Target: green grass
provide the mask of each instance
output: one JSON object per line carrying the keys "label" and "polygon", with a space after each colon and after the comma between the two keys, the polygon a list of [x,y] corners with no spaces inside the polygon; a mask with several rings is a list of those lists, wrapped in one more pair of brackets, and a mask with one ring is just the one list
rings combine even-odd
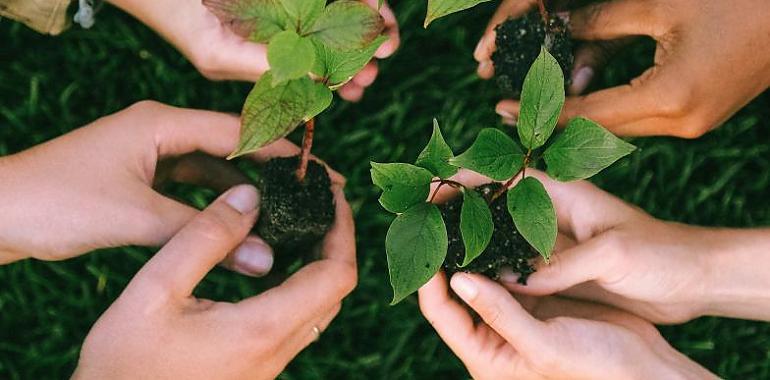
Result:
{"label": "green grass", "polygon": [[[422,30],[423,1],[399,1],[395,7],[402,25],[403,47],[394,58],[381,63],[381,76],[359,105],[336,101],[332,109],[319,118],[316,152],[349,178],[348,196],[356,212],[361,283],[323,338],[303,353],[290,365],[282,379],[401,379],[468,378],[463,367],[420,316],[414,297],[391,308],[383,239],[391,217],[380,208],[368,172],[368,161],[412,161],[430,135],[432,117],[440,117],[449,144],[465,148],[480,128],[498,125],[493,109],[496,98],[494,85],[476,80],[471,52],[494,5],[488,5],[434,23],[428,31]],[[112,9],[104,11],[92,31],[73,30],[58,38],[42,37],[8,20],[0,20],[0,155],[23,150],[143,99],[153,99],[175,105],[238,112],[250,85],[238,83],[212,83],[204,79],[176,51],[135,20]],[[642,150],[595,180],[605,188],[661,218],[696,224],[742,227],[770,224],[770,97],[766,93],[717,131],[695,141],[660,138],[635,140]],[[27,261],[0,267],[0,379],[65,378],[76,365],[79,347],[90,326],[115,298],[152,252],[138,247],[103,251],[61,263]],[[680,350],[725,378],[770,379],[770,324],[705,317],[682,326],[663,328],[664,335]],[[256,293],[260,282],[216,269],[201,286],[200,294],[223,300],[234,300]],[[604,84],[622,83],[651,62],[652,49],[649,43],[622,54],[604,75]],[[175,193],[201,205],[212,193],[180,186]]]}

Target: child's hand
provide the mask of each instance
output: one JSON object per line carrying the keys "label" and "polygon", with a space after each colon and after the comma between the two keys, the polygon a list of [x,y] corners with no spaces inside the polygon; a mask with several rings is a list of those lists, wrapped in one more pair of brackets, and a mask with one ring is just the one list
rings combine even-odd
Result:
{"label": "child's hand", "polygon": [[419,291],[420,306],[424,315],[451,349],[463,362],[474,379],[664,379],[703,379],[716,377],[672,348],[651,324],[641,319],[608,307],[557,298],[525,299],[529,312],[500,285],[482,276],[459,273],[452,278],[451,287],[484,321],[477,324],[464,306],[449,297],[445,275],[437,275]]}
{"label": "child's hand", "polygon": [[[156,177],[156,167],[164,159],[173,158],[179,164],[167,169],[172,180],[195,182],[220,189],[248,181],[236,169],[203,154],[176,160],[178,156],[197,151],[219,157],[226,156],[237,144],[240,123],[237,117],[213,112],[179,109],[152,102],[143,102],[27,151],[0,159],[0,196],[7,201],[0,216],[0,263],[31,257],[43,260],[63,260],[95,249],[126,245],[161,246],[196,214],[197,210],[156,192],[152,187]],[[261,275],[266,273],[272,266],[272,250],[259,237],[251,236],[224,261],[226,266],[248,275]],[[258,152],[253,158],[263,160],[271,156],[289,156],[299,151],[292,143],[282,140]],[[340,183],[339,174],[332,177]]]}
{"label": "child's hand", "polygon": [[95,324],[85,341],[74,379],[274,379],[295,355],[318,338],[340,309],[342,299],[354,288],[356,281],[354,227],[350,209],[339,186],[335,186],[336,221],[321,247],[323,258],[304,267],[278,287],[237,303],[218,302],[194,298],[192,291],[211,268],[222,260],[243,241],[257,218],[258,195],[253,187],[242,185],[232,189],[195,217],[139,271],[122,294]]}
{"label": "child's hand", "polygon": [[[562,124],[579,115],[598,122],[617,134],[631,136],[664,135],[695,138],[719,126],[747,103],[770,86],[770,22],[770,3],[765,0],[745,0],[735,1],[713,0],[702,1],[684,0],[658,1],[636,0],[612,0],[593,3],[570,12],[570,23],[573,37],[586,41],[576,52],[571,95],[580,95],[604,63],[611,58],[615,50],[637,36],[649,36],[658,43],[653,66],[628,84],[598,91],[582,96],[567,97],[561,120]],[[490,56],[495,49],[494,27],[507,18],[521,15],[537,3],[533,0],[504,0],[473,55],[480,62],[479,73],[484,78],[492,77],[494,71]],[[497,113],[510,122],[518,117],[519,101],[505,100],[497,104]]]}
{"label": "child's hand", "polygon": [[[202,0],[109,0],[113,4],[129,13],[153,29],[177,48],[205,77],[215,80],[232,80],[257,81],[269,68],[266,45],[250,42],[233,32],[202,4]],[[339,90],[340,97],[350,101],[358,101],[363,95],[364,89],[373,83],[377,75],[377,64],[373,60],[352,80]],[[393,13],[386,3],[382,5],[381,14],[385,20],[386,32],[390,38],[376,53],[377,58],[389,57],[399,45],[399,35],[397,22]],[[376,8],[378,0],[361,0]]]}

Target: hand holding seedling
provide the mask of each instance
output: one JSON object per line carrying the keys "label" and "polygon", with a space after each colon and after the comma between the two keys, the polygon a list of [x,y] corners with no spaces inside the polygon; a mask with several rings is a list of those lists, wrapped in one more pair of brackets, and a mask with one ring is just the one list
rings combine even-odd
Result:
{"label": "hand holding seedling", "polygon": [[[219,190],[248,180],[234,168],[203,154],[188,156],[184,155],[198,150],[212,156],[223,157],[232,150],[238,139],[239,120],[234,116],[212,112],[180,109],[151,102],[142,102],[116,114],[106,117],[66,135],[26,151],[0,159],[0,170],[3,183],[0,194],[14,201],[5,206],[0,221],[0,262],[5,263],[32,257],[43,260],[64,260],[95,249],[125,245],[161,246],[199,211],[156,192],[152,185],[163,175],[176,182],[191,182]],[[248,275],[262,275],[268,271],[273,261],[271,249],[255,235],[245,240],[241,249],[236,251],[225,260],[224,265]],[[260,151],[252,157],[261,162],[270,157],[296,154],[298,148],[284,139]]]}
{"label": "hand holding seedling", "polygon": [[[543,264],[529,277],[526,287],[517,283],[517,275],[510,273],[501,275],[502,284],[515,293],[537,296],[559,293],[571,297],[603,303],[627,310],[656,323],[682,323],[704,315],[763,320],[770,320],[770,301],[765,297],[756,297],[751,294],[763,294],[770,286],[766,270],[770,262],[770,234],[768,230],[740,230],[705,228],[660,221],[587,182],[563,183],[551,180],[541,173],[533,172],[543,183],[554,201],[560,233],[567,237],[550,264]],[[463,180],[472,183],[486,180],[467,178],[474,174],[468,173]]]}
{"label": "hand holding seedling", "polygon": [[[593,4],[570,11],[569,20],[573,37],[586,42],[576,51],[571,92],[574,96],[568,97],[560,120],[562,124],[579,115],[595,120],[617,134],[628,136],[668,135],[694,139],[717,127],[770,85],[770,53],[767,47],[770,42],[770,3],[764,0],[747,0],[733,1],[715,0],[701,1],[679,0],[669,1],[613,0]],[[628,84],[579,96],[616,49],[638,36],[648,36],[658,42],[653,66]],[[509,17],[519,17],[538,3],[530,0],[503,0],[473,55],[480,62],[479,73],[483,78],[491,78],[495,70],[490,58],[495,50],[495,26]],[[497,106],[497,112],[508,122],[514,123],[520,112],[520,102],[513,100],[503,100]]]}
{"label": "hand holding seedling", "polygon": [[194,289],[207,273],[243,241],[257,218],[259,198],[255,188],[242,184],[225,193],[205,210],[190,220],[135,276],[121,295],[96,323],[87,337],[82,349],[74,379],[274,379],[293,357],[319,337],[316,329],[323,331],[339,311],[341,301],[356,285],[356,265],[353,221],[350,209],[340,188],[335,186],[336,222],[322,245],[322,259],[304,267],[279,286],[256,296],[234,303],[198,299],[192,295]]}
{"label": "hand holding seedling", "polygon": [[[265,44],[249,41],[249,36],[240,35],[219,20],[203,3],[237,3],[245,0],[166,0],[162,1],[146,0],[109,0],[113,4],[131,14],[152,28],[176,47],[189,59],[204,76],[217,80],[233,80],[256,81],[270,68],[268,60],[268,50]],[[372,84],[377,75],[377,65],[373,60],[339,91],[341,97],[350,101],[357,101],[361,99],[365,88]],[[398,25],[394,15],[386,3],[379,10],[384,19],[389,40],[381,46],[375,55],[378,59],[388,57],[395,51],[399,43]],[[376,8],[377,0],[365,0],[366,3]]]}
{"label": "hand holding seedling", "polygon": [[419,291],[420,308],[426,318],[456,355],[462,360],[473,378],[478,380],[537,379],[716,379],[716,377],[671,347],[652,324],[634,316],[606,306],[551,297],[538,299],[523,299],[521,303],[496,282],[479,275],[459,273],[451,278],[451,289],[482,318],[482,322],[476,323],[465,307],[450,296],[444,274],[438,274]]}

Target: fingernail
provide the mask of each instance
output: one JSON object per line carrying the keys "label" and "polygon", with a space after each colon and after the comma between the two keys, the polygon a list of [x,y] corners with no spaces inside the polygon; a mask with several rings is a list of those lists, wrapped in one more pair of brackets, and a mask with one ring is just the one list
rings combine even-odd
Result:
{"label": "fingernail", "polygon": [[489,70],[492,63],[491,61],[486,60],[481,62],[480,63],[478,69],[479,72],[481,73],[485,72]]}
{"label": "fingernail", "polygon": [[258,201],[258,194],[256,188],[250,185],[240,185],[230,189],[226,194],[224,199],[226,203],[238,211],[243,214],[250,212],[256,209]]}
{"label": "fingernail", "polygon": [[479,41],[476,46],[474,50],[474,57],[478,57],[482,52],[483,46],[485,45],[486,37],[487,39],[487,34],[484,34]]}
{"label": "fingernail", "polygon": [[234,254],[233,263],[234,269],[242,273],[259,276],[268,273],[272,267],[274,259],[272,249],[265,242],[258,238],[252,237],[248,237],[236,250]]}
{"label": "fingernail", "polygon": [[502,109],[496,111],[498,115],[504,118],[516,120],[516,115],[515,115],[509,111]]}
{"label": "fingernail", "polygon": [[458,273],[453,276],[450,282],[452,288],[463,300],[468,301],[472,301],[477,296],[478,292],[477,286],[472,279],[470,279],[466,274]]}
{"label": "fingernail", "polygon": [[584,66],[576,71],[573,78],[572,90],[573,94],[579,94],[583,92],[587,88],[591,81],[594,75],[594,70],[588,66]]}
{"label": "fingernail", "polygon": [[521,276],[520,274],[512,272],[511,270],[504,270],[500,272],[500,281],[505,283],[514,284],[518,283],[518,281]]}

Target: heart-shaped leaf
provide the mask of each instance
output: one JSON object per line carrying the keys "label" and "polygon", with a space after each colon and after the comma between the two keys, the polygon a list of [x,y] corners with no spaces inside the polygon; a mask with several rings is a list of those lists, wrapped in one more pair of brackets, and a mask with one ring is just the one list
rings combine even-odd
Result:
{"label": "heart-shaped leaf", "polygon": [[276,34],[271,40],[268,46],[268,59],[271,69],[273,86],[290,80],[299,78],[307,75],[313,67],[316,57],[314,45],[309,39],[300,36],[292,30],[288,30]]}
{"label": "heart-shaped leaf", "polygon": [[454,157],[452,150],[445,141],[441,133],[438,122],[435,118],[433,121],[434,126],[432,135],[430,141],[418,157],[415,164],[428,170],[436,176],[445,179],[450,177],[457,173],[458,168],[449,164],[449,160]]}
{"label": "heart-shaped leaf", "polygon": [[280,0],[292,22],[290,23],[298,33],[305,33],[311,29],[315,22],[322,13],[326,4],[326,0]]}
{"label": "heart-shaped leaf", "polygon": [[352,0],[338,0],[328,5],[310,30],[310,34],[326,46],[334,50],[343,51],[363,48],[377,38],[382,32],[384,28],[384,20],[377,11],[360,1]]}
{"label": "heart-shaped leaf", "polygon": [[426,17],[424,23],[424,27],[427,28],[431,22],[441,17],[460,11],[471,8],[479,4],[480,4],[491,0],[428,0],[428,8]]}
{"label": "heart-shaped leaf", "polygon": [[402,163],[388,163],[384,164],[371,162],[371,175],[373,183],[384,191],[379,200],[382,206],[387,210],[394,213],[400,213],[417,204],[425,202],[430,192],[430,186],[433,176],[428,170],[413,165]]}
{"label": "heart-shaped leaf", "polygon": [[618,138],[610,132],[591,120],[581,118],[571,119],[565,131],[545,150],[544,157],[547,167],[547,172],[551,177],[560,181],[571,181],[589,178],[611,165],[618,160],[634,151],[636,147]]}
{"label": "heart-shaped leaf", "polygon": [[340,51],[329,48],[319,41],[313,38],[313,40],[316,51],[316,58],[314,67],[312,72],[323,79],[332,87],[337,87],[346,83],[361,70],[372,58],[377,50],[388,38],[382,34],[364,48],[345,51]]}
{"label": "heart-shaped leaf", "polygon": [[446,256],[448,245],[447,232],[439,210],[435,205],[427,203],[421,203],[410,208],[396,218],[391,225],[387,233],[385,241],[390,280],[394,293],[392,304],[396,304],[417,290],[429,280],[440,268]]}
{"label": "heart-shaped leaf", "polygon": [[553,132],[558,121],[565,99],[564,80],[562,71],[557,61],[545,48],[541,48],[541,52],[529,70],[524,82],[522,90],[520,114],[517,128],[521,143],[526,149],[535,149],[543,146]]}
{"label": "heart-shaped leaf", "polygon": [[264,146],[283,138],[300,125],[314,117],[327,108],[332,102],[332,92],[322,84],[314,82],[307,77],[291,80],[274,87],[272,85],[272,73],[267,71],[256,83],[246,100],[241,116],[241,135],[238,147],[228,158],[232,158],[255,151]]}
{"label": "heart-shaped leaf", "polygon": [[497,129],[492,128],[488,128],[481,131],[472,145],[467,151],[454,158],[449,160],[450,164],[464,168],[469,169],[498,181],[506,180],[513,176],[522,167],[525,155],[514,141],[503,132]]}
{"label": "heart-shaped leaf", "polygon": [[234,33],[258,43],[266,43],[275,35],[288,28],[291,24],[289,16],[279,0],[203,0],[203,4],[220,19],[222,23],[230,28]]}
{"label": "heart-shaped leaf", "polygon": [[551,200],[542,183],[533,177],[526,177],[518,183],[515,187],[508,191],[507,198],[507,207],[516,227],[524,238],[539,252],[548,263],[556,241],[557,231],[557,222],[555,210]]}
{"label": "heart-shaped leaf", "polygon": [[460,230],[465,249],[465,256],[461,267],[465,267],[480,255],[484,251],[491,240],[494,230],[494,223],[490,209],[485,199],[476,190],[467,190],[463,192],[463,204],[461,209]]}

